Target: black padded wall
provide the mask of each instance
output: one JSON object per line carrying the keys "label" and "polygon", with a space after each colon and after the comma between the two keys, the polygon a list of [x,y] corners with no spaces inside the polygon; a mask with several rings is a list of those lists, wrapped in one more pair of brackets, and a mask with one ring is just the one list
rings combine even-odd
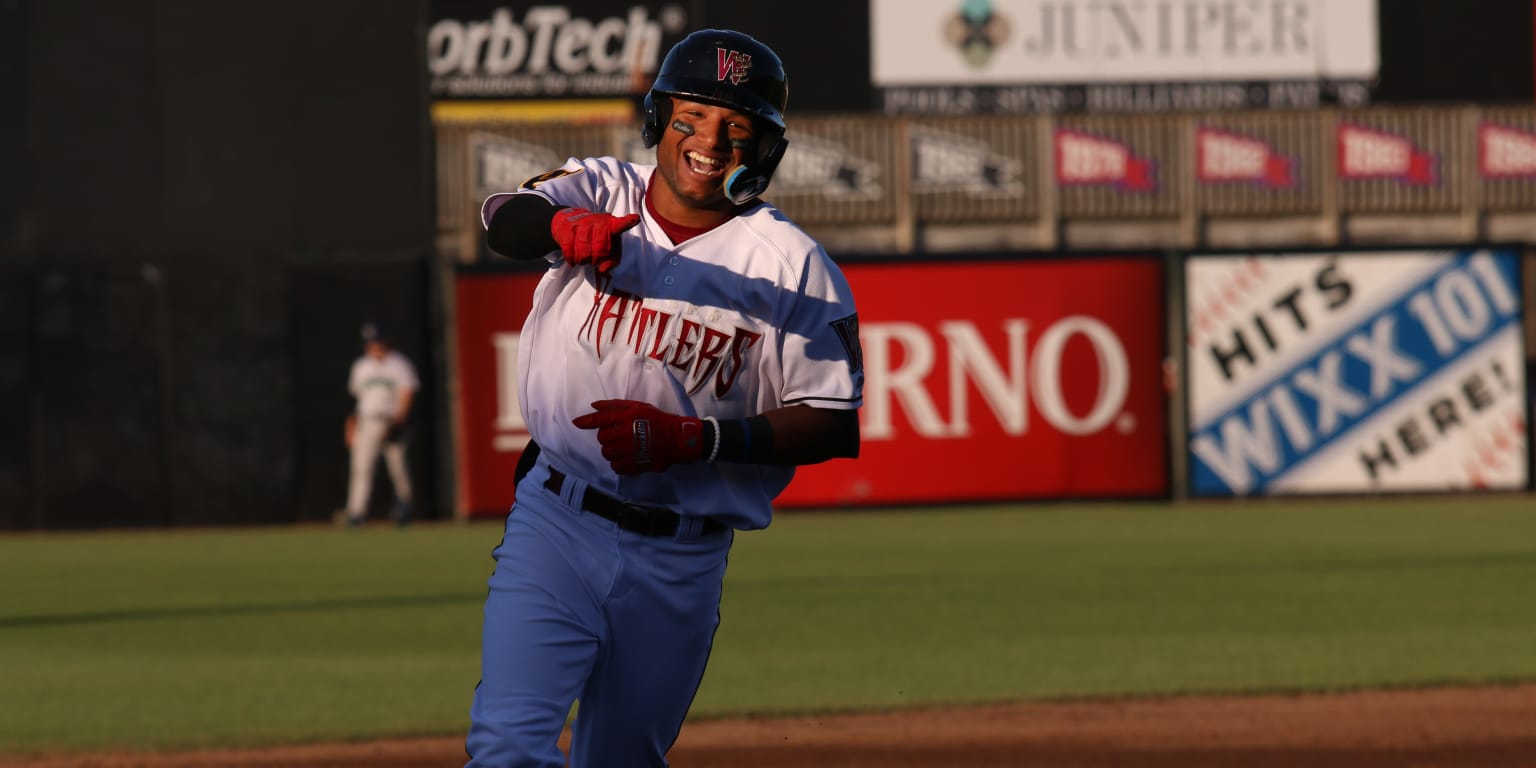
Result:
{"label": "black padded wall", "polygon": [[[425,3],[156,0],[0,0],[0,100],[18,107],[0,112],[0,322],[0,397],[29,407],[0,426],[0,526],[16,528],[284,522],[321,516],[344,499],[345,477],[294,415],[330,405],[336,391],[307,388],[325,376],[303,366],[323,364],[294,352],[308,340],[328,333],[355,340],[358,296],[297,284],[316,264],[343,276],[325,283],[339,291],[371,285],[386,273],[393,292],[406,294],[398,322],[423,336],[431,326],[426,275],[433,248],[432,141],[425,84]],[[300,480],[324,477],[337,492],[307,496],[315,509],[300,509]]]}

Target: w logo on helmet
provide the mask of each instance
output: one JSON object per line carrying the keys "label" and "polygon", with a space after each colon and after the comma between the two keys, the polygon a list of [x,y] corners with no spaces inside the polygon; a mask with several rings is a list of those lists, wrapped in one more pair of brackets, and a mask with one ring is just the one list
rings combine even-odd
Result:
{"label": "w logo on helmet", "polygon": [[728,80],[734,85],[740,85],[749,80],[747,71],[751,66],[752,57],[746,54],[717,47],[717,80],[722,81]]}

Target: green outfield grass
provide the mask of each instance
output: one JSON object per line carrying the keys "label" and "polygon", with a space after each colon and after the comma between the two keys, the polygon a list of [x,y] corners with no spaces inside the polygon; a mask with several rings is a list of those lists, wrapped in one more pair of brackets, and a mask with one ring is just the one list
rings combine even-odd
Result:
{"label": "green outfield grass", "polygon": [[[1528,593],[1536,578],[1536,502],[1528,496],[1190,504],[1094,504],[782,514],[770,530],[738,536],[727,579],[723,626],[693,716],[881,708],[1021,699],[1243,691],[1288,691],[1536,680],[1536,613]],[[117,748],[172,748],[462,733],[477,672],[480,609],[499,522],[342,531],[316,528],[0,535],[0,753]]]}

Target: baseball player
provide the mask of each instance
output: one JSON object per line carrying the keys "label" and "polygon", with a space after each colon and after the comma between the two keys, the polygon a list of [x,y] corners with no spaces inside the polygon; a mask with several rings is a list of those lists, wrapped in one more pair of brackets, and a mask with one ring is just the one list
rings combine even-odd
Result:
{"label": "baseball player", "polygon": [[412,490],[406,462],[406,426],[414,396],[419,387],[416,371],[411,361],[393,348],[378,324],[369,321],[360,329],[365,352],[353,362],[349,378],[349,391],[356,400],[355,410],[347,417],[344,436],[350,451],[350,479],[346,506],[338,516],[338,523],[354,526],[362,524],[366,519],[375,470],[381,450],[396,494],[392,515],[398,525],[405,525],[411,517]]}
{"label": "baseball player", "polygon": [[771,204],[759,200],[786,149],[783,116],[788,84],[777,54],[739,31],[705,30],[689,35],[669,51],[645,100],[643,140],[656,148],[656,165],[636,165],[608,157],[577,159],[486,200],[482,212],[490,248],[510,258],[549,261],[521,335],[518,371],[523,414],[538,452],[518,485],[485,603],[481,680],[475,692],[466,746],[471,766],[565,766],[557,741],[573,702],[579,700],[571,743],[570,766],[664,766],[704,672],[718,621],[722,582],[734,532],[769,526],[772,500],[789,483],[796,465],[858,455],[863,378],[854,301],[844,277],[822,248]]}

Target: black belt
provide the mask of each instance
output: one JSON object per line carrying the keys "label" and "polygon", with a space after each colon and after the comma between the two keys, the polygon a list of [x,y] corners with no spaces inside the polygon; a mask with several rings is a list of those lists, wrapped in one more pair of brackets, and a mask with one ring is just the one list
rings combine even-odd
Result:
{"label": "black belt", "polygon": [[[681,516],[667,509],[634,505],[619,500],[588,487],[583,495],[582,508],[616,523],[622,528],[646,536],[667,537],[674,536],[679,528]],[[564,473],[550,466],[544,487],[557,495],[562,493],[566,478]],[[728,527],[715,519],[700,518],[700,535],[709,535],[725,531]]]}

